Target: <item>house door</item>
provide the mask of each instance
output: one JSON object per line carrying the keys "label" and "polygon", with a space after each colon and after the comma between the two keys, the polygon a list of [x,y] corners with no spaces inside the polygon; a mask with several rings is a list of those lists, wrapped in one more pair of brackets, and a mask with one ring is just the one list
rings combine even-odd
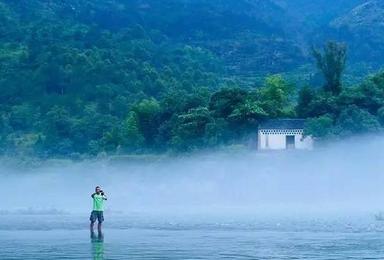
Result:
{"label": "house door", "polygon": [[295,136],[293,135],[291,136],[286,136],[286,149],[295,149]]}

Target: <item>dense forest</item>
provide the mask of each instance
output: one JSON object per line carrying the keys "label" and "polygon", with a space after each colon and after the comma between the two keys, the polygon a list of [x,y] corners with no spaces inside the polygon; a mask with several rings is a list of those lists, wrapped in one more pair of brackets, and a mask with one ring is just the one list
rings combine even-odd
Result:
{"label": "dense forest", "polygon": [[[371,49],[379,52],[381,48],[367,41],[363,50],[357,48],[360,39],[349,43],[354,27],[350,30],[345,26],[349,19],[348,12],[354,8],[363,13],[383,6],[377,1],[346,1],[351,5],[349,9],[332,9],[323,20],[311,20],[309,5],[308,16],[296,21],[291,8],[304,8],[305,4],[290,7],[294,1],[248,1],[128,0],[79,0],[57,1],[29,0],[0,0],[0,153],[4,155],[30,155],[44,158],[57,157],[79,158],[103,153],[116,154],[186,152],[247,142],[261,121],[273,118],[308,118],[306,133],[320,140],[380,131],[384,123],[384,73],[379,72],[353,84],[344,83],[350,77],[357,78],[369,67],[380,68],[379,59],[384,53],[375,54]],[[287,37],[287,30],[312,21],[312,28],[323,28],[311,42],[306,42],[306,52],[298,41],[312,30]],[[332,36],[336,27],[342,28],[345,44],[329,41],[323,34],[330,30]],[[316,81],[316,76],[300,81],[302,69],[309,70],[311,75],[319,75],[320,79]],[[334,29],[324,29],[324,24],[330,24]],[[353,68],[362,67],[353,75]],[[361,11],[361,4],[369,6]],[[361,58],[362,51],[368,54]]]}

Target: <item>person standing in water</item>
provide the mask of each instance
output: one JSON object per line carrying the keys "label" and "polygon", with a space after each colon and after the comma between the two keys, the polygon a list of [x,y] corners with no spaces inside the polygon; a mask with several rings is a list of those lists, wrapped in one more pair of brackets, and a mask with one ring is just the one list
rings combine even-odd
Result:
{"label": "person standing in water", "polygon": [[93,209],[90,216],[90,222],[91,220],[90,226],[90,230],[92,234],[94,231],[94,224],[97,219],[98,223],[98,231],[100,235],[102,231],[101,229],[104,218],[103,214],[104,208],[104,201],[108,199],[107,198],[105,194],[98,185],[95,189],[95,194],[94,192],[91,196],[93,200]]}

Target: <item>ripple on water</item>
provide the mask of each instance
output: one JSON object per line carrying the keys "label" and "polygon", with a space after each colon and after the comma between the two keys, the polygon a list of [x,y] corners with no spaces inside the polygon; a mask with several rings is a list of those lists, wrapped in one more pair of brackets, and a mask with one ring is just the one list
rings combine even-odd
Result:
{"label": "ripple on water", "polygon": [[91,239],[86,229],[87,223],[87,218],[68,216],[61,217],[53,216],[0,216],[0,259],[143,259],[322,259],[384,259],[384,235],[381,224],[369,221],[317,220],[259,220],[247,221],[199,222],[195,223],[184,220],[163,221],[141,220],[128,218],[115,219],[114,223],[107,223],[103,240]]}

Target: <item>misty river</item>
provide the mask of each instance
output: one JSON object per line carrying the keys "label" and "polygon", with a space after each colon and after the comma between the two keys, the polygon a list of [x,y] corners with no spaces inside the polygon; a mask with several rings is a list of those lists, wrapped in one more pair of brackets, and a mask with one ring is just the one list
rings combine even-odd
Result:
{"label": "misty river", "polygon": [[[113,162],[104,161],[80,162],[59,166],[48,166],[25,170],[5,168],[0,169],[3,199],[0,205],[0,259],[347,259],[384,259],[384,222],[374,217],[384,209],[383,200],[384,161],[383,157],[384,139],[380,137],[365,137],[334,144],[307,152],[296,151],[259,153],[250,151],[233,153],[208,153],[182,158],[171,158],[150,162]],[[91,206],[91,195],[96,185],[101,185],[108,196],[105,213],[104,235],[91,237],[88,229]]]}

